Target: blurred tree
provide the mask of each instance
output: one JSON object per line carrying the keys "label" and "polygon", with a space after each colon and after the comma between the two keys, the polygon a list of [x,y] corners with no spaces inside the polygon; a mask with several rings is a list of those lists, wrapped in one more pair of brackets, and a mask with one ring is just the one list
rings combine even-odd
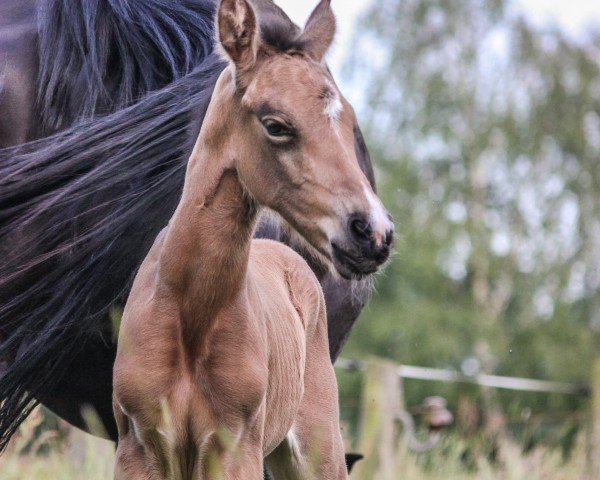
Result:
{"label": "blurred tree", "polygon": [[[377,294],[361,319],[345,353],[350,357],[372,353],[410,364],[460,368],[466,359],[477,358],[482,368],[498,373],[570,381],[587,381],[593,357],[600,351],[600,31],[589,31],[582,40],[572,40],[556,28],[541,30],[528,24],[512,2],[501,0],[388,0],[373,3],[359,23],[352,55],[347,64],[347,75],[363,91],[361,113],[378,171],[379,192],[395,216],[398,232],[397,255],[377,284]],[[505,401],[529,405],[537,409],[577,407],[579,399],[525,394],[500,397]],[[465,387],[410,383],[405,394],[410,405],[434,390],[456,400]]]}

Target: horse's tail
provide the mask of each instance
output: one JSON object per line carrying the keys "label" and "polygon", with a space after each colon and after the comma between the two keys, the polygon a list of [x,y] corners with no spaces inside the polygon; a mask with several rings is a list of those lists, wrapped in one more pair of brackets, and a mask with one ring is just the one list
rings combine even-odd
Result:
{"label": "horse's tail", "polygon": [[[43,135],[80,123],[55,136],[0,152],[0,360],[0,452],[37,400],[55,385],[90,333],[102,330],[108,305],[126,289],[131,276],[144,254],[144,247],[167,220],[177,198],[183,180],[190,111],[207,103],[221,63],[212,55],[215,0],[47,0],[39,3],[39,77],[37,81],[37,106]],[[93,117],[117,112],[94,121]]]}
{"label": "horse's tail", "polygon": [[193,72],[160,91],[148,95],[135,105],[105,117],[89,121],[42,140],[0,151],[0,316],[0,452],[36,402],[56,384],[91,334],[112,334],[102,331],[109,306],[126,292],[132,277],[157,233],[166,224],[176,205],[184,180],[186,157],[191,141],[188,130],[193,109],[207,107],[222,61],[213,53]]}
{"label": "horse's tail", "polygon": [[45,0],[40,3],[38,19],[40,64],[38,83],[37,102],[43,133],[47,134],[66,127],[79,120],[89,118],[98,113],[107,114],[129,105],[147,93],[161,88],[192,71],[212,50],[215,0]]}

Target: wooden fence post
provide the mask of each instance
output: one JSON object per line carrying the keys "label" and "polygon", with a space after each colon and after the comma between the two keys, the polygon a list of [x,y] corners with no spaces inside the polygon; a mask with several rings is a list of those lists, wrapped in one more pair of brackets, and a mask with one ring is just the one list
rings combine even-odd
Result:
{"label": "wooden fence post", "polygon": [[387,361],[373,358],[367,361],[363,379],[363,384],[359,447],[358,451],[365,455],[365,459],[357,464],[356,471],[351,477],[360,480],[397,480],[396,463],[398,442],[397,433],[397,416],[403,405],[401,378],[398,373],[398,365]]}
{"label": "wooden fence post", "polygon": [[600,357],[595,362],[592,371],[591,387],[592,391],[591,414],[592,412],[592,430],[590,450],[590,478],[595,479],[600,479]]}

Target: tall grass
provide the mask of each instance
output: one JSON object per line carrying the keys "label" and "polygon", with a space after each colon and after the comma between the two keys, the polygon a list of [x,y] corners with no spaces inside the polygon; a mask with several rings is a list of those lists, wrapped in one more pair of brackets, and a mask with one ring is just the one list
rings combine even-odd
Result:
{"label": "tall grass", "polygon": [[[415,480],[593,480],[586,475],[587,451],[585,433],[580,434],[567,459],[559,449],[539,447],[523,455],[521,446],[508,437],[497,441],[497,450],[494,460],[490,460],[486,450],[476,448],[482,442],[453,433],[443,438],[433,451],[418,455],[410,452],[401,442],[396,450],[397,479]],[[0,480],[111,480],[114,458],[114,445],[110,442],[85,434],[61,421],[47,422],[47,414],[38,408],[21,427],[7,451],[0,459]],[[374,479],[362,479],[354,475],[351,480],[378,480]],[[471,452],[469,461],[465,461],[466,452]],[[55,426],[48,428],[49,423]]]}
{"label": "tall grass", "polygon": [[[399,447],[397,457],[398,479],[416,480],[587,480],[586,471],[586,443],[584,434],[580,436],[569,458],[565,460],[560,450],[540,446],[524,455],[521,446],[507,438],[497,442],[497,456],[492,462],[487,456],[481,455],[475,458],[473,463],[465,462],[465,452],[472,448],[471,442],[464,439],[457,435],[450,435],[442,440],[431,453],[417,455],[408,451],[403,446]],[[352,480],[364,480],[356,478]]]}
{"label": "tall grass", "polygon": [[47,412],[38,407],[21,426],[11,442],[7,450],[0,459],[0,480],[112,480],[114,457],[114,443],[94,437],[53,418]]}

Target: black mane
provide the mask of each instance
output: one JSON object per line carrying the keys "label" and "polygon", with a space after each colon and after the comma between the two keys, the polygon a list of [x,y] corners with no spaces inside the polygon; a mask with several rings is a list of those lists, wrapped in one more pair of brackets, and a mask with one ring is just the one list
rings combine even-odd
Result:
{"label": "black mane", "polygon": [[301,29],[291,22],[283,10],[272,2],[272,0],[250,0],[254,7],[256,13],[258,14],[262,41],[271,48],[278,52],[284,53],[301,50],[303,45],[299,38]]}
{"label": "black mane", "polygon": [[40,64],[37,91],[37,100],[43,131],[47,134],[69,126],[75,121],[115,111],[131,104],[150,92],[161,88],[189,73],[213,50],[213,21],[217,0],[137,0],[117,1],[95,0],[44,0],[39,3],[38,23]]}
{"label": "black mane", "polygon": [[264,43],[278,52],[284,53],[301,51],[304,47],[304,43],[299,37],[300,32],[296,29],[291,29],[289,23],[280,20],[280,21],[275,20],[267,23],[261,23],[260,29],[261,31],[261,38]]}
{"label": "black mane", "polygon": [[188,131],[195,109],[201,117],[208,104],[216,78],[224,66],[214,53],[193,73],[126,109],[30,144],[0,151],[0,283],[0,358],[14,364],[0,379],[2,402],[0,413],[0,449],[4,446],[18,425],[27,415],[34,400],[39,400],[60,378],[68,363],[84,346],[87,339],[102,332],[110,306],[125,297],[134,274],[158,232],[165,226],[177,203],[183,183],[190,142]]}
{"label": "black mane", "polygon": [[200,124],[216,79],[225,64],[213,52],[215,0],[51,0],[40,2],[39,21],[40,66],[38,82],[38,107],[42,131],[48,133],[75,125],[53,136],[0,151],[0,368],[0,452],[36,402],[60,382],[69,365],[90,339],[111,338],[107,309],[127,293],[132,276],[159,230],[165,225],[178,200],[183,181],[189,144],[188,130],[195,115]]}

